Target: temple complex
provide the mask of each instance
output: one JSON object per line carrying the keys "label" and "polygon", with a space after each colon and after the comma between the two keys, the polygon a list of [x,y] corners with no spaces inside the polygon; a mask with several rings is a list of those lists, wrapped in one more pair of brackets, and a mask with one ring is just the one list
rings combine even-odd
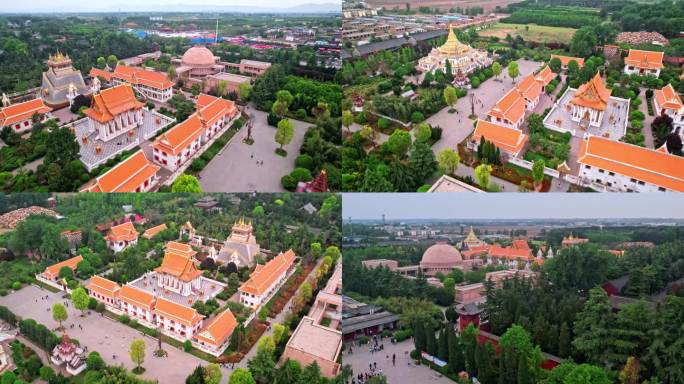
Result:
{"label": "temple complex", "polygon": [[40,116],[40,121],[46,121],[52,117],[50,113],[52,109],[44,104],[43,100],[39,98],[24,102],[12,104],[6,94],[2,94],[2,108],[0,108],[0,128],[7,126],[12,128],[15,132],[20,134],[27,131],[31,130],[33,126],[33,116],[37,114]]}
{"label": "temple complex", "polygon": [[291,249],[283,253],[280,253],[265,264],[257,264],[255,270],[250,274],[250,278],[237,289],[240,295],[240,302],[246,306],[255,310],[270,299],[285,282],[287,278],[293,270],[296,256]]}
{"label": "temple complex", "polygon": [[90,96],[92,92],[84,82],[81,72],[73,68],[72,61],[68,55],[64,55],[58,50],[54,55],[50,55],[47,61],[48,70],[42,74],[41,96],[46,104],[50,107],[56,109],[69,105],[70,106],[77,95],[81,95]]}
{"label": "temple complex", "polygon": [[592,79],[577,89],[569,88],[554,105],[544,120],[544,127],[561,132],[569,132],[574,136],[586,138],[590,135],[599,136],[613,140],[618,140],[626,134],[630,100],[611,96],[611,91],[605,85],[601,76],[598,72]]}
{"label": "temple complex", "polygon": [[183,169],[189,165],[191,159],[203,152],[213,140],[231,126],[234,120],[241,114],[232,101],[200,93],[196,105],[196,112],[180,123],[158,137],[153,144],[154,162],[173,172]]}
{"label": "temple complex", "polygon": [[194,292],[198,292],[201,288],[201,281],[200,277],[202,272],[197,269],[192,259],[196,252],[188,245],[172,241],[167,243],[164,257],[161,266],[155,269],[156,274],[157,286],[165,290],[172,291],[184,296],[189,296]]}
{"label": "temple complex", "polygon": [[462,241],[462,245],[468,249],[473,249],[482,247],[486,245],[486,243],[478,238],[476,235],[472,226],[470,226],[470,229],[468,234],[464,240]]}
{"label": "temple complex", "polygon": [[138,237],[138,233],[133,224],[129,221],[110,228],[109,233],[104,238],[109,248],[113,250],[115,253],[120,252],[129,246],[137,243]]}
{"label": "temple complex", "polygon": [[56,345],[52,351],[50,358],[51,361],[58,366],[65,365],[66,371],[72,375],[77,375],[87,368],[85,350],[71,341],[65,332],[60,342]]}
{"label": "temple complex", "polygon": [[489,66],[492,62],[486,51],[477,50],[459,41],[455,34],[450,24],[446,43],[439,47],[433,48],[427,56],[420,59],[417,66],[418,71],[426,73],[432,73],[436,70],[440,70],[445,74],[447,69],[447,61],[450,65],[452,74],[462,80],[475,70]]}
{"label": "temple complex", "polygon": [[253,232],[253,227],[251,221],[245,221],[243,217],[232,226],[230,235],[224,242],[217,256],[215,261],[220,264],[226,264],[233,263],[238,268],[245,266],[252,266],[256,255],[260,253],[260,246],[257,242]]}

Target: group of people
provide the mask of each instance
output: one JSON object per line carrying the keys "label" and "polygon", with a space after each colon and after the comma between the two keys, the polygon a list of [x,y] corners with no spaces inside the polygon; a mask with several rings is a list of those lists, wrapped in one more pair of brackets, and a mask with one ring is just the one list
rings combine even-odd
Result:
{"label": "group of people", "polygon": [[382,369],[377,367],[377,362],[372,362],[374,363],[369,363],[369,371],[357,374],[357,375],[352,377],[351,384],[363,384],[373,377],[383,375]]}

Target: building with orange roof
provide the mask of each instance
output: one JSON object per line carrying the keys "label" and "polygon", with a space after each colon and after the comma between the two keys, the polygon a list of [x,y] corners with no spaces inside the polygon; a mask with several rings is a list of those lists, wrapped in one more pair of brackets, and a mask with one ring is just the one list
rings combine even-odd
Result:
{"label": "building with orange roof", "polygon": [[198,270],[194,263],[193,256],[197,253],[189,245],[172,241],[166,244],[165,254],[161,265],[155,269],[156,274],[157,286],[164,290],[174,292],[184,296],[188,296],[203,289],[201,279],[202,272]]}
{"label": "building with orange roof", "polygon": [[153,144],[154,161],[170,171],[175,172],[185,168],[194,157],[198,156],[209,146],[208,144],[225,131],[240,114],[236,106],[232,101],[200,93],[196,105],[196,111],[186,120],[175,126],[158,137]]}
{"label": "building with orange roof", "polygon": [[60,262],[47,267],[40,275],[42,277],[48,280],[55,282],[59,279],[59,272],[62,268],[67,267],[75,272],[77,268],[77,264],[83,260],[83,256],[79,255]]}
{"label": "building with orange roof", "polygon": [[110,307],[118,307],[118,300],[117,296],[119,291],[122,288],[115,282],[99,276],[93,275],[86,286],[90,296]]}
{"label": "building with orange roof", "polygon": [[586,122],[590,125],[596,126],[600,126],[603,119],[604,113],[607,109],[611,92],[605,85],[598,71],[597,74],[588,82],[582,85],[578,88],[570,102],[572,106],[572,120],[578,122]]}
{"label": "building with orange roof", "polygon": [[166,224],[164,223],[151,228],[150,228],[146,230],[145,231],[142,236],[147,239],[151,239],[158,234],[168,228]]}
{"label": "building with orange roof", "polygon": [[179,304],[173,301],[158,297],[152,310],[155,317],[156,325],[161,328],[163,333],[182,341],[191,340],[195,334],[199,331],[202,326],[204,317],[197,312],[194,308]]}
{"label": "building with orange roof", "polygon": [[537,105],[540,99],[540,95],[542,94],[543,90],[543,86],[541,82],[537,81],[534,74],[530,74],[517,83],[515,87],[518,91],[525,101],[527,110],[532,111]]}
{"label": "building with orange roof", "polygon": [[227,309],[211,319],[205,322],[205,326],[198,332],[194,336],[193,345],[198,348],[212,355],[217,357],[221,355],[229,345],[231,336],[238,324],[236,319],[230,309]]}
{"label": "building with orange roof", "polygon": [[105,80],[108,84],[112,81],[112,77],[113,73],[107,70],[105,70],[94,67],[90,70],[89,74],[93,79],[97,78],[101,78]]}
{"label": "building with orange roof", "polygon": [[296,257],[293,250],[291,249],[283,253],[282,252],[265,264],[257,264],[255,270],[250,274],[250,278],[238,288],[240,295],[240,303],[251,308],[257,308],[268,300],[280,287],[286,280],[288,276],[293,269],[294,262]]}
{"label": "building with orange roof", "polygon": [[664,52],[649,51],[630,49],[628,55],[623,62],[625,62],[624,73],[630,75],[637,75],[641,76],[650,75],[658,77],[662,68],[664,68],[663,60],[664,56]]}
{"label": "building with orange roof", "polygon": [[173,95],[173,89],[174,83],[169,80],[166,73],[154,71],[149,71],[138,67],[118,65],[111,75],[111,80],[114,85],[123,84],[131,84],[136,92],[144,98],[164,103],[168,101]]}
{"label": "building with orange roof", "polygon": [[591,136],[582,142],[577,160],[580,165],[579,177],[586,184],[599,189],[626,192],[684,191],[684,158],[655,150],[595,136]]}
{"label": "building with orange roof", "polygon": [[488,120],[493,123],[506,126],[511,128],[520,129],[524,119],[526,108],[527,108],[525,100],[517,89],[513,88],[500,99],[497,102],[487,113]]}
{"label": "building with orange roof", "polygon": [[98,139],[105,142],[119,137],[124,134],[130,132],[144,124],[143,115],[143,110],[144,104],[138,101],[130,84],[124,84],[106,89],[94,95],[91,107],[84,111],[89,120],[90,130],[98,132]]}
{"label": "building with orange roof", "polygon": [[575,61],[578,65],[580,69],[584,67],[584,58],[566,56],[560,55],[551,55],[550,59],[558,58],[559,59],[561,63],[561,67],[563,70],[567,70],[568,66],[568,65],[571,61]]}
{"label": "building with orange roof", "polygon": [[0,127],[10,126],[16,133],[22,133],[31,130],[33,126],[33,116],[37,114],[39,117],[39,121],[43,122],[53,117],[51,116],[52,108],[46,106],[41,98],[37,98],[27,101],[15,104],[11,104],[9,98],[3,93],[2,100],[3,108],[0,108]]}
{"label": "building with orange roof", "polygon": [[478,120],[476,127],[468,146],[476,151],[483,136],[486,140],[492,143],[503,152],[513,157],[517,157],[521,152],[527,142],[528,136],[524,134],[521,130],[483,120]]}
{"label": "building with orange roof", "polygon": [[104,238],[107,242],[108,247],[116,253],[121,251],[131,245],[137,244],[138,237],[138,233],[132,222],[126,222],[119,225],[111,227],[108,234]]}
{"label": "building with orange roof", "polygon": [[118,303],[120,312],[145,324],[154,327],[155,323],[154,315],[153,311],[155,303],[155,296],[145,291],[129,285],[125,285],[120,288],[117,294]]}
{"label": "building with orange roof", "polygon": [[94,183],[81,189],[81,192],[147,192],[151,190],[158,184],[159,180],[158,172],[160,167],[150,162],[147,158],[142,150],[140,150],[102,175],[97,177]]}
{"label": "building with orange roof", "polygon": [[535,80],[539,82],[542,86],[543,88],[547,86],[552,80],[556,78],[557,75],[554,73],[548,65],[546,65],[542,70],[535,75]]}
{"label": "building with orange roof", "polygon": [[684,105],[679,95],[671,84],[668,83],[664,88],[654,91],[654,106],[657,114],[661,115],[663,114],[667,115],[673,119],[673,129],[675,130],[679,127],[681,135],[681,129],[684,128]]}
{"label": "building with orange roof", "polygon": [[569,247],[587,243],[588,243],[590,239],[577,237],[570,234],[570,235],[563,238],[561,243],[562,247]]}

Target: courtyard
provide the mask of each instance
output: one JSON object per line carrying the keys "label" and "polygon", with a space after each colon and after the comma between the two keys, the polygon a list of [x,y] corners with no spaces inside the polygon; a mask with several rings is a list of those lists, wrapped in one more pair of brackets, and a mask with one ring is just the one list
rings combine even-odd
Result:
{"label": "courtyard", "polygon": [[281,182],[281,177],[291,172],[294,168],[294,161],[304,140],[304,136],[311,123],[290,119],[294,125],[295,131],[292,141],[284,147],[288,154],[285,158],[278,155],[273,151],[280,146],[274,140],[276,128],[267,124],[267,113],[255,110],[252,106],[248,106],[245,111],[250,115],[253,121],[252,136],[254,143],[250,145],[243,143],[243,139],[247,137],[247,126],[243,127],[210,163],[198,175],[203,192],[243,192],[247,191],[268,192],[284,192]]}
{"label": "courtyard", "polygon": [[138,288],[156,296],[166,299],[185,306],[190,306],[199,300],[206,301],[213,298],[221,292],[226,285],[204,277],[200,277],[201,285],[201,289],[190,296],[184,296],[175,292],[160,288],[157,284],[157,276],[156,272],[148,272],[141,277],[129,283],[128,285]]}
{"label": "courtyard", "polygon": [[[69,300],[63,298],[63,293],[54,293],[35,286],[30,285],[20,290],[0,298],[0,305],[6,306],[13,312],[23,318],[31,318],[53,330],[59,325],[52,318],[52,313],[47,309],[56,303],[63,303],[69,301],[68,314],[68,320],[63,324],[69,336],[80,341],[81,345],[87,347],[89,351],[98,351],[107,364],[114,365],[122,364],[129,370],[135,367],[130,358],[128,352],[130,344],[134,339],[144,339],[146,344],[145,359],[143,366],[146,370],[142,377],[149,379],[155,379],[162,383],[182,383],[198,364],[207,365],[207,362],[164,343],[163,348],[168,352],[168,356],[164,358],[155,357],[153,353],[156,348],[157,340],[121,323],[115,321],[93,311],[81,318],[81,312],[75,309]],[[223,383],[228,381],[229,370],[222,368],[223,374]],[[47,296],[46,300],[40,299]]]}

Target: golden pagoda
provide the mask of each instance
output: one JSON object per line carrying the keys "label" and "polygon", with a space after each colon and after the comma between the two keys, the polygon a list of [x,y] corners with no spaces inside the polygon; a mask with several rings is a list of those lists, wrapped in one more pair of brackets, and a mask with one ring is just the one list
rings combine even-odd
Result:
{"label": "golden pagoda", "polygon": [[434,47],[428,55],[420,59],[417,66],[417,70],[426,73],[440,70],[445,74],[447,69],[447,62],[450,64],[452,75],[459,75],[460,78],[464,77],[478,69],[487,67],[493,62],[486,51],[475,49],[468,45],[459,41],[451,25],[448,25],[447,41],[439,47]]}

